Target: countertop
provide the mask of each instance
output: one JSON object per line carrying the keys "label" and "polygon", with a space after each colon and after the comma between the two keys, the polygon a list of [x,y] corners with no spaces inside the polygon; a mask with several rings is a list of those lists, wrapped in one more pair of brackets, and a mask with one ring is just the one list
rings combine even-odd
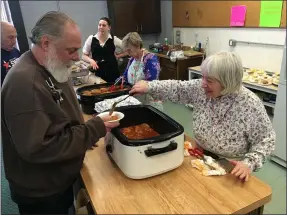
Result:
{"label": "countertop", "polygon": [[[193,51],[191,56],[190,57],[186,57],[181,59],[181,58],[176,59],[178,60],[182,60],[191,59],[193,57],[201,56],[204,54],[200,52]],[[167,59],[171,59],[166,55],[167,53],[167,51],[163,50],[165,51],[158,53],[156,53],[150,50],[147,50],[152,53],[153,53],[159,57],[165,58]]]}
{"label": "countertop", "polygon": [[[103,138],[98,143],[99,147],[87,152],[81,174],[84,184],[90,197],[93,208],[99,214],[201,214],[246,214],[256,209],[260,208],[270,201],[272,192],[271,188],[266,184],[253,175],[246,184],[231,175],[206,177],[201,175],[199,171],[192,167],[190,163],[191,157],[185,157],[183,164],[175,170],[147,179],[135,180],[127,178],[121,171],[109,158],[106,153]],[[84,114],[84,119],[88,121],[92,116]],[[193,141],[186,135],[186,139]]]}

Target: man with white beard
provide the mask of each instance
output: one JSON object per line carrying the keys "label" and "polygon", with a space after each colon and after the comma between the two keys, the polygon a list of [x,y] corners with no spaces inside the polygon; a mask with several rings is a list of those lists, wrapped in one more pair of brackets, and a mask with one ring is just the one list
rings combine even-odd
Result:
{"label": "man with white beard", "polygon": [[79,59],[78,51],[81,46],[81,37],[79,29],[74,21],[65,14],[58,12],[49,12],[40,19],[32,30],[31,40],[34,45],[31,49],[22,55],[6,76],[1,94],[2,100],[1,116],[3,153],[5,174],[10,186],[12,200],[18,204],[20,214],[66,214],[73,203],[73,184],[80,172],[86,151],[110,130],[119,123],[105,123],[99,116],[84,123],[82,115],[73,89],[68,79],[70,74],[69,67]]}

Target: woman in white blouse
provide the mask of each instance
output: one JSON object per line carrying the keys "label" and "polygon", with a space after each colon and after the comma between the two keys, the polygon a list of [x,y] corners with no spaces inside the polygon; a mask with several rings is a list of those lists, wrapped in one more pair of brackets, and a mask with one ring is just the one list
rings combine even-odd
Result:
{"label": "woman in white blouse", "polygon": [[94,35],[90,35],[86,41],[83,48],[83,60],[90,63],[92,67],[95,71],[95,74],[104,80],[108,82],[114,82],[120,75],[117,59],[121,57],[127,55],[124,53],[119,55],[115,54],[116,47],[121,48],[123,42],[119,38],[110,34],[111,24],[110,19],[104,17],[99,20],[98,29],[98,33]]}
{"label": "woman in white blouse", "polygon": [[272,124],[260,99],[252,92],[242,85],[243,69],[241,60],[235,53],[229,52],[220,52],[207,58],[201,66],[203,78],[199,80],[182,81],[172,80],[147,82],[143,81],[137,82],[131,91],[133,93],[149,93],[155,98],[161,100],[169,100],[173,102],[194,105],[194,110],[193,114],[194,120],[193,124],[194,132],[194,136],[197,141],[199,146],[220,156],[228,158],[234,163],[235,167],[231,173],[238,177],[247,181],[251,172],[261,168],[267,157],[270,156],[275,147],[275,133],[272,127]]}

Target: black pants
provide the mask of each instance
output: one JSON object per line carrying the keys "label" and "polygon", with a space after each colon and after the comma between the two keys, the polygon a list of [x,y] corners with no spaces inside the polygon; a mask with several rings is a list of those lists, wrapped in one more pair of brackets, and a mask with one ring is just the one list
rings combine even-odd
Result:
{"label": "black pants", "polygon": [[38,198],[24,197],[12,192],[11,193],[12,200],[18,204],[19,213],[22,215],[23,214],[59,214],[57,215],[64,214],[68,214],[71,209],[73,210],[73,202],[74,198],[73,193],[73,188],[72,186],[65,190],[65,191],[51,196]]}
{"label": "black pants", "polygon": [[95,71],[95,75],[103,79],[104,81],[109,82],[115,82],[115,81],[120,75],[120,74],[117,61],[116,59],[113,60],[101,62],[98,64],[99,68],[98,70],[93,70],[94,73]]}

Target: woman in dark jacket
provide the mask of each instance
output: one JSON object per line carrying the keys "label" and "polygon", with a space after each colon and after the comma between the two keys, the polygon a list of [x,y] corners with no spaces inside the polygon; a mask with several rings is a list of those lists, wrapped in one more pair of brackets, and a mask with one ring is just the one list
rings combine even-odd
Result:
{"label": "woman in dark jacket", "polygon": [[118,55],[115,54],[116,47],[121,48],[122,41],[118,37],[110,35],[111,24],[109,19],[105,17],[100,19],[98,26],[98,30],[97,34],[91,35],[87,39],[83,48],[83,60],[90,63],[92,67],[95,71],[96,76],[98,76],[104,80],[108,82],[114,82],[120,75],[118,66],[117,59],[125,55],[125,53]]}

